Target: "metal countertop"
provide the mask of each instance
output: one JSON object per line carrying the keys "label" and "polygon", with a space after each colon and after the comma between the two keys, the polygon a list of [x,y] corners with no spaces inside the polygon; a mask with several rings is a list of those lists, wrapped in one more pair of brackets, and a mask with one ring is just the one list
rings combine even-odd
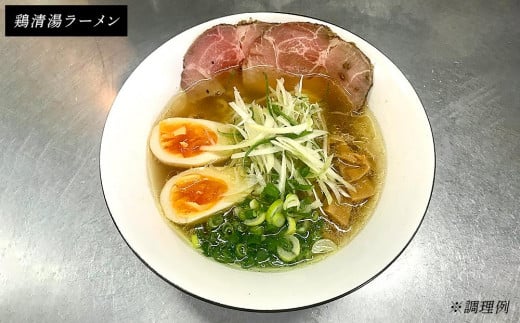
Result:
{"label": "metal countertop", "polygon": [[[129,5],[128,37],[8,37],[0,37],[0,322],[54,322],[58,321],[105,322],[135,321],[214,322],[370,322],[443,322],[456,321],[517,322],[520,316],[520,206],[520,2],[512,0],[494,1],[290,1],[200,1],[109,1]],[[252,11],[279,11],[310,16],[333,23],[362,37],[389,57],[409,79],[424,104],[434,134],[437,163],[433,196],[422,226],[406,250],[389,268],[367,285],[352,294],[322,306],[286,313],[249,313],[218,307],[184,294],[155,275],[128,248],[112,222],[102,195],[99,173],[99,148],[104,122],[114,98],[125,80],[145,57],[167,40],[189,27],[219,16]],[[100,1],[17,1],[16,4],[104,4]],[[501,312],[485,313],[482,309],[487,300],[501,305]],[[4,5],[15,1],[0,1],[0,28],[4,29]],[[464,313],[471,302],[479,302],[477,312]],[[504,301],[509,301],[507,314],[503,308]]]}

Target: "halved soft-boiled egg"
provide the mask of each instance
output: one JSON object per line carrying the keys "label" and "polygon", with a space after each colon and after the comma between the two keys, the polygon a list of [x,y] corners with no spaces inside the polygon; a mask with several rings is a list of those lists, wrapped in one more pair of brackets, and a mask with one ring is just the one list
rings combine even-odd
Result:
{"label": "halved soft-boiled egg", "polygon": [[205,151],[201,148],[216,145],[224,145],[229,143],[229,139],[221,134],[226,131],[226,125],[216,122],[202,119],[184,118],[167,118],[159,122],[153,129],[150,138],[150,148],[153,154],[163,163],[171,166],[184,167],[194,167],[201,166],[225,160],[231,155],[232,151]]}
{"label": "halved soft-boiled egg", "polygon": [[244,171],[239,168],[231,167],[215,167],[209,166],[207,167],[193,168],[182,172],[174,176],[165,183],[160,195],[160,203],[164,213],[167,218],[176,223],[182,224],[203,222],[202,221],[216,212],[224,210],[240,202],[250,194],[255,185],[256,181],[250,177],[245,175]]}

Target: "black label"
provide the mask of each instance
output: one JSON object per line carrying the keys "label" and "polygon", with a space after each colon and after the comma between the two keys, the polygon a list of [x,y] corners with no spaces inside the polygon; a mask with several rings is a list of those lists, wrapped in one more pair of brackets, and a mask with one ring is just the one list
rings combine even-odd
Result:
{"label": "black label", "polygon": [[5,36],[127,36],[127,5],[16,5],[5,5]]}

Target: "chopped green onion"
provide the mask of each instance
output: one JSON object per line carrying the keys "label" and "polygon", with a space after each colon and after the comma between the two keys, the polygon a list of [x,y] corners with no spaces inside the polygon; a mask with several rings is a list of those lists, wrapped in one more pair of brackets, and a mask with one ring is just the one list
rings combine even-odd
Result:
{"label": "chopped green onion", "polygon": [[292,193],[287,195],[284,202],[283,203],[283,209],[286,210],[294,207],[295,208],[299,207],[300,206],[300,202],[298,197],[296,194],[292,194]]}
{"label": "chopped green onion", "polygon": [[246,225],[249,226],[257,226],[264,222],[266,218],[266,213],[264,212],[260,212],[255,218],[250,219],[246,219],[242,222]]}
{"label": "chopped green onion", "polygon": [[256,261],[255,260],[255,259],[250,257],[246,257],[244,261],[240,263],[241,267],[245,269],[250,268],[254,266]]}
{"label": "chopped green onion", "polygon": [[303,223],[297,227],[296,231],[301,234],[307,232],[309,229],[311,220],[305,220],[301,222]]}
{"label": "chopped green onion", "polygon": [[280,197],[280,192],[277,187],[273,184],[272,183],[268,183],[263,190],[261,194],[264,198],[265,197],[272,199],[275,199]]}
{"label": "chopped green onion", "polygon": [[238,243],[235,247],[235,251],[238,258],[242,258],[246,257],[247,253],[247,246],[243,243]]}
{"label": "chopped green onion", "polygon": [[256,260],[259,264],[260,263],[264,262],[269,259],[269,255],[268,251],[263,249],[259,249],[256,255]]}
{"label": "chopped green onion", "polygon": [[266,219],[268,223],[272,224],[272,220],[273,216],[281,210],[283,206],[283,202],[281,199],[277,199],[279,200],[274,201],[269,207],[266,214]]}
{"label": "chopped green onion", "polygon": [[211,232],[209,236],[209,242],[213,244],[217,243],[220,239],[220,234],[217,232]]}
{"label": "chopped green onion", "polygon": [[252,199],[249,203],[249,207],[254,210],[259,208],[260,207],[260,203],[255,199]]}
{"label": "chopped green onion", "polygon": [[290,248],[285,248],[281,245],[280,244],[277,248],[277,253],[281,260],[285,262],[290,262],[294,260],[300,253],[300,242],[297,237],[294,236],[294,235],[284,236],[285,241],[290,243]]}
{"label": "chopped green onion", "polygon": [[308,191],[312,189],[314,185],[310,184],[302,184],[298,182],[298,181],[294,179],[291,179],[287,181],[288,185],[288,186],[292,188],[293,191],[297,191],[295,190],[302,191]]}
{"label": "chopped green onion", "polygon": [[222,224],[224,220],[222,215],[220,213],[209,218],[207,225],[212,229],[216,228]]}
{"label": "chopped green onion", "polygon": [[192,234],[191,237],[191,241],[192,245],[196,248],[200,248],[200,242],[196,234]]}
{"label": "chopped green onion", "polygon": [[250,219],[254,219],[256,216],[255,211],[251,209],[243,209],[238,213],[238,217],[242,220]]}
{"label": "chopped green onion", "polygon": [[287,221],[288,224],[286,234],[289,235],[291,235],[295,233],[296,231],[296,222],[294,218],[288,216]]}
{"label": "chopped green onion", "polygon": [[219,251],[215,251],[213,255],[214,259],[220,262],[224,263],[228,263],[233,262],[234,258],[232,251],[231,251],[227,249],[223,249]]}
{"label": "chopped green onion", "polygon": [[312,248],[312,252],[316,254],[321,253],[327,253],[333,251],[337,249],[337,246],[332,240],[328,239],[320,239],[313,244]]}
{"label": "chopped green onion", "polygon": [[303,166],[298,170],[301,176],[303,177],[307,177],[310,173],[310,168],[306,165]]}
{"label": "chopped green onion", "polygon": [[272,216],[271,221],[272,224],[277,227],[282,227],[285,222],[285,217],[282,213],[278,212]]}
{"label": "chopped green onion", "polygon": [[252,234],[246,236],[245,241],[248,247],[248,251],[249,251],[253,252],[261,242],[262,240],[261,236],[263,233],[263,227],[261,226],[255,226],[257,227],[252,227],[250,230]]}
{"label": "chopped green onion", "polygon": [[220,230],[222,232],[224,237],[226,237],[226,238],[230,236],[234,233],[234,229],[232,224],[228,222],[225,223],[221,225]]}

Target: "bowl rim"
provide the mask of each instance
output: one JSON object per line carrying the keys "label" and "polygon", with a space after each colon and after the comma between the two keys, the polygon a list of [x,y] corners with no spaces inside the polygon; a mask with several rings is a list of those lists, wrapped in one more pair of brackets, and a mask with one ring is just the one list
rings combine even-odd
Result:
{"label": "bowl rim", "polygon": [[[435,182],[437,163],[437,157],[435,147],[435,138],[432,130],[432,126],[421,99],[406,76],[397,68],[402,77],[408,82],[413,92],[420,103],[428,126],[432,142],[432,171],[431,182],[428,182],[429,189],[427,202],[422,215],[414,231],[406,243],[398,253],[381,269],[366,280],[358,285],[336,296],[328,298],[318,302],[314,302],[306,305],[287,308],[273,309],[257,309],[230,305],[206,298],[190,291],[180,286],[166,277],[148,263],[132,246],[122,232],[113,215],[109,205],[103,183],[102,160],[101,156],[103,143],[103,139],[105,134],[110,113],[116,101],[117,95],[108,112],[103,126],[101,139],[99,144],[100,150],[99,173],[101,188],[106,207],[111,219],[119,234],[123,240],[137,258],[150,270],[171,286],[195,298],[211,304],[230,309],[248,312],[267,313],[275,313],[296,311],[310,308],[326,304],[353,293],[368,284],[386,270],[397,260],[410,244],[419,230],[425,218],[432,198]],[[175,34],[149,53],[128,75],[119,90],[118,95],[132,75],[134,71],[158,49],[165,44],[180,34],[202,24],[215,24],[217,20],[237,18],[242,16],[246,19],[258,15],[273,15],[290,16],[294,18],[303,18],[325,23],[334,26],[339,29],[344,30],[361,39],[375,49],[390,62],[393,63],[381,50],[373,46],[362,37],[338,25],[324,19],[314,17],[309,15],[280,11],[257,11],[253,12],[244,12],[223,16],[218,16],[188,27]]]}

